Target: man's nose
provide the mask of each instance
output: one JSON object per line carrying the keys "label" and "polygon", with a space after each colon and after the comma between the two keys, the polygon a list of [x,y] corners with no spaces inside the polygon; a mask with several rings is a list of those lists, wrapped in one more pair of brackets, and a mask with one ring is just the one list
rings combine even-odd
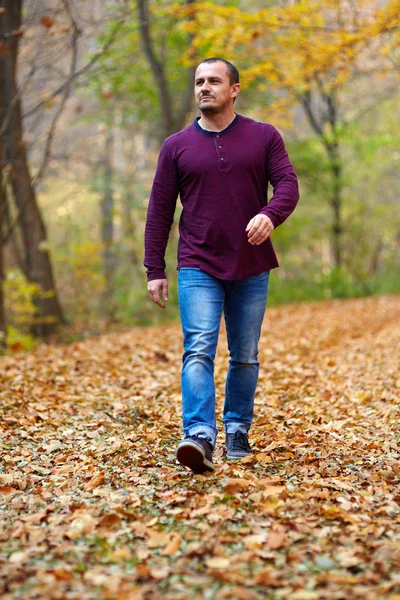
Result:
{"label": "man's nose", "polygon": [[210,86],[208,82],[206,81],[205,80],[201,87],[201,92],[205,91],[209,91],[210,90]]}

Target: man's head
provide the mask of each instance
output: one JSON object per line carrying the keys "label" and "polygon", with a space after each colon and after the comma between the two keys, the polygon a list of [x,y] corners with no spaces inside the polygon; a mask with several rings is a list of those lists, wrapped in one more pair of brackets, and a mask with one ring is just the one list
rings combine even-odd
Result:
{"label": "man's head", "polygon": [[235,100],[240,91],[239,74],[235,66],[226,60],[219,58],[210,58],[201,62],[196,70],[195,77],[195,96],[197,105],[200,111],[208,113],[217,113],[222,112],[235,102]]}

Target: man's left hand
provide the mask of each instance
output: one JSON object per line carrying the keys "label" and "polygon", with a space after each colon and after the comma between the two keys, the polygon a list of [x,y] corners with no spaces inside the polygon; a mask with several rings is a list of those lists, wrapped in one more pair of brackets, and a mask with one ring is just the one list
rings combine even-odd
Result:
{"label": "man's left hand", "polygon": [[262,214],[258,214],[250,220],[246,228],[246,232],[248,233],[248,240],[251,245],[259,245],[263,243],[271,234],[274,229],[274,226],[271,220],[268,216]]}

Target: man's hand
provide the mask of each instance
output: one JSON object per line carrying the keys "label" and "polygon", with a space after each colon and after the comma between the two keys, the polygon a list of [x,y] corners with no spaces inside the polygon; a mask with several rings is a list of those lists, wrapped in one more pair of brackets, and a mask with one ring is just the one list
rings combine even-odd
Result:
{"label": "man's hand", "polygon": [[247,226],[245,231],[248,232],[248,240],[251,245],[259,245],[263,243],[271,234],[274,229],[274,225],[268,216],[262,214],[258,214],[250,220]]}
{"label": "man's hand", "polygon": [[161,299],[161,294],[164,301],[168,301],[168,283],[167,279],[159,279],[148,282],[148,287],[149,295],[152,301],[162,308],[166,308],[166,306]]}

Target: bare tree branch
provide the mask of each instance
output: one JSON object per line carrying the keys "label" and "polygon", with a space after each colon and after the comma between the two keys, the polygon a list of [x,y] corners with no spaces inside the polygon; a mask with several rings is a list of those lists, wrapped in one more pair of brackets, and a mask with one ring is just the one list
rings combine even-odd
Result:
{"label": "bare tree branch", "polygon": [[0,130],[0,138],[4,135],[8,129],[11,117],[15,106],[29,82],[32,78],[34,74],[36,69],[36,65],[34,63],[22,83],[19,87],[16,93],[12,99],[9,105]]}
{"label": "bare tree branch", "polygon": [[153,48],[149,25],[147,0],[137,0],[137,4],[139,13],[139,21],[142,44],[145,53],[148,59],[159,90],[162,113],[164,124],[164,135],[167,136],[171,134],[173,130],[172,110],[171,101],[163,64],[158,59]]}
{"label": "bare tree branch", "polygon": [[392,98],[398,91],[398,86],[394,85],[392,88],[388,88],[387,93],[386,93],[375,101],[365,106],[360,110],[356,112],[349,118],[343,119],[343,123],[344,127],[348,126],[352,123],[356,122],[360,120],[367,114],[371,111],[390,98]]}
{"label": "bare tree branch", "polygon": [[[189,112],[191,108],[193,101],[193,92],[194,78],[196,66],[191,66],[188,71],[188,82],[186,91],[183,98],[182,106],[177,118],[176,128],[177,130],[181,129],[184,123],[184,119]],[[188,41],[188,47],[192,46],[192,42],[194,38],[194,34],[190,33]],[[186,0],[187,6],[193,5],[195,0]]]}
{"label": "bare tree branch", "polygon": [[47,138],[42,163],[36,175],[32,181],[33,186],[36,186],[42,179],[50,157],[52,145],[57,125],[65,108],[71,93],[72,87],[72,83],[76,70],[78,54],[78,41],[81,31],[72,13],[69,0],[62,0],[65,10],[69,17],[73,31],[71,43],[72,47],[70,74],[65,87],[63,96],[60,105],[53,118]]}
{"label": "bare tree branch", "polygon": [[117,21],[107,41],[98,52],[96,52],[89,62],[78,70],[70,77],[43,100],[36,105],[21,116],[21,120],[22,120],[32,115],[42,108],[58,95],[75,80],[90,69],[107,51],[115,40],[119,31],[124,23],[124,16]]}

